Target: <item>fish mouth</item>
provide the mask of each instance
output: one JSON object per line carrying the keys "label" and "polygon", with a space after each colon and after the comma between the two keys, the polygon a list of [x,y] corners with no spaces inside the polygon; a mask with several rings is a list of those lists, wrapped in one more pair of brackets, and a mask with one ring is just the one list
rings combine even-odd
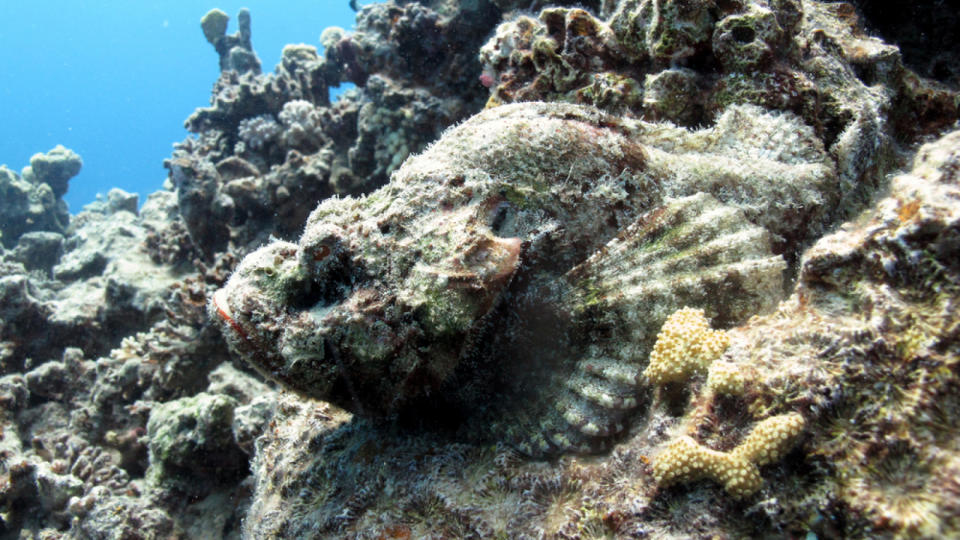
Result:
{"label": "fish mouth", "polygon": [[218,315],[225,320],[233,320],[233,313],[227,301],[226,288],[221,288],[214,292],[212,300]]}
{"label": "fish mouth", "polygon": [[237,321],[229,304],[229,297],[226,288],[221,288],[214,292],[211,299],[214,310],[217,316],[245,343],[250,346],[254,345],[247,330]]}

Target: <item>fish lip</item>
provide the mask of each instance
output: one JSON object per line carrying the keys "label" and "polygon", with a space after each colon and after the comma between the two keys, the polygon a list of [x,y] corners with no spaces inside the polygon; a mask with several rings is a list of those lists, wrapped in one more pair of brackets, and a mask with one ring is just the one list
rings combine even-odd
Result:
{"label": "fish lip", "polygon": [[252,347],[256,348],[247,330],[235,318],[229,304],[226,287],[216,291],[212,296],[212,303],[218,317],[228,326],[246,343]]}
{"label": "fish lip", "polygon": [[221,317],[230,320],[234,320],[233,314],[226,297],[227,293],[225,288],[221,288],[214,292],[212,299],[215,307]]}

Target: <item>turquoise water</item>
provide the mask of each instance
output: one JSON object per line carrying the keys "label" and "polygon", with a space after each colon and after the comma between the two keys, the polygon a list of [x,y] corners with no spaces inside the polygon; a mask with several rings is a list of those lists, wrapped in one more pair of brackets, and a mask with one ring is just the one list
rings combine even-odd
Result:
{"label": "turquoise water", "polygon": [[199,20],[210,9],[219,8],[231,15],[229,33],[236,31],[236,13],[242,6],[251,9],[253,42],[265,72],[273,71],[285,43],[305,43],[319,46],[319,35],[328,25],[352,29],[355,15],[347,0],[238,1],[234,0],[102,1],[51,0],[34,2],[3,1],[0,10],[0,124],[4,134],[0,139],[0,162],[19,172],[32,155],[62,144],[82,155],[85,167],[71,182],[65,198],[73,213],[113,186],[141,194],[141,199],[161,186],[166,175],[161,162],[170,155],[173,143],[186,138],[183,122],[196,107],[208,105],[210,90],[218,75],[218,56],[201,32]]}

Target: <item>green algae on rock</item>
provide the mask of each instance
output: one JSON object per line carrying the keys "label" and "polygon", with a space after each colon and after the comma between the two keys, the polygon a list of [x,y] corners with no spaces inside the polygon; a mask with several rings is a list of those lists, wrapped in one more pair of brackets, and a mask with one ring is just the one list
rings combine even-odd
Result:
{"label": "green algae on rock", "polygon": [[232,428],[237,401],[228,396],[205,393],[163,403],[152,412],[147,428],[149,438],[150,466],[145,474],[150,483],[168,485],[186,493],[205,495],[220,483],[242,474],[247,462],[234,439]]}
{"label": "green algae on rock", "polygon": [[703,306],[720,326],[731,326],[775,305],[782,293],[783,253],[793,254],[807,238],[795,233],[802,222],[808,234],[818,229],[836,198],[831,164],[811,132],[790,114],[770,114],[755,107],[732,107],[713,129],[694,131],[615,118],[590,107],[534,102],[490,109],[448,132],[421,155],[407,161],[385,187],[363,198],[329,199],[315,209],[298,244],[276,241],[249,255],[210,305],[233,349],[269,377],[305,395],[326,400],[367,416],[391,416],[411,411],[486,437],[504,438],[533,455],[604,449],[646,399],[638,377],[659,327],[669,314],[685,305]]}

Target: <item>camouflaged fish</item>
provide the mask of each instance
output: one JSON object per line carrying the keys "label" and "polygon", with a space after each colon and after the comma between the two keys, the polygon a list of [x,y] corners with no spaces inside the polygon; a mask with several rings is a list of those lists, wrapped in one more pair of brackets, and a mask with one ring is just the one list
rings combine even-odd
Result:
{"label": "camouflaged fish", "polygon": [[730,326],[776,304],[783,292],[784,254],[793,258],[805,238],[795,231],[814,231],[836,200],[834,166],[811,131],[790,113],[769,113],[752,106],[731,106],[712,128],[696,131],[609,116],[595,109],[565,104],[525,103],[488,109],[449,131],[422,154],[408,159],[386,186],[366,196],[326,199],[311,215],[299,243],[274,241],[246,257],[209,305],[232,349],[266,376],[306,396],[328,401],[361,415],[415,419],[444,426],[463,436],[508,441],[532,456],[607,449],[645,404],[648,386],[641,375],[659,327],[671,312],[686,305],[704,308],[718,326]]}

